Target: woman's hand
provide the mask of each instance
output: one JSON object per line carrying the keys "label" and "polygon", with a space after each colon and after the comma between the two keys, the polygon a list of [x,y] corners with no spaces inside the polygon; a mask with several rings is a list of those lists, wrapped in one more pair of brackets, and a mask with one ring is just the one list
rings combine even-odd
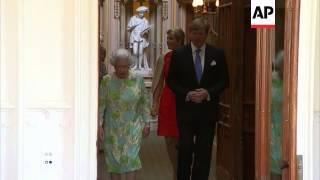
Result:
{"label": "woman's hand", "polygon": [[158,115],[157,108],[153,106],[151,110],[151,116],[154,118]]}
{"label": "woman's hand", "polygon": [[143,129],[143,133],[142,131],[143,134],[143,137],[147,137],[150,133],[150,125],[145,125]]}
{"label": "woman's hand", "polygon": [[154,102],[151,109],[151,115],[154,119],[158,114],[159,106],[159,104]]}

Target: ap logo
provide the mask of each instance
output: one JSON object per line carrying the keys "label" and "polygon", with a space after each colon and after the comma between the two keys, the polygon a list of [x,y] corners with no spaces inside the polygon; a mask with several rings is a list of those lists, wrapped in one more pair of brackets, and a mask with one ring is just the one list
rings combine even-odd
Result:
{"label": "ap logo", "polygon": [[251,28],[273,28],[275,25],[275,0],[251,0]]}

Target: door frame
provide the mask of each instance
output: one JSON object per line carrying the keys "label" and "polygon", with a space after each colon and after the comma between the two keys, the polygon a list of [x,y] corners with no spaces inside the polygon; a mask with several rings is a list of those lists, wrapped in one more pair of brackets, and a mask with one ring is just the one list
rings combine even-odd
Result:
{"label": "door frame", "polygon": [[[297,131],[297,94],[298,60],[299,28],[299,20],[300,0],[285,0],[285,32],[284,39],[284,67],[289,67],[284,70],[284,75],[283,128],[283,146],[282,150],[283,160],[288,162],[288,167],[283,170],[283,180],[297,180],[297,174],[296,176],[297,169],[296,146],[297,141],[296,137]],[[271,106],[271,95],[269,90],[271,87],[271,66],[272,50],[274,43],[272,36],[274,29],[257,29],[257,35],[256,78],[256,118],[255,157],[255,179],[260,180],[264,180],[269,179],[269,169],[268,165],[269,159],[269,129]]]}

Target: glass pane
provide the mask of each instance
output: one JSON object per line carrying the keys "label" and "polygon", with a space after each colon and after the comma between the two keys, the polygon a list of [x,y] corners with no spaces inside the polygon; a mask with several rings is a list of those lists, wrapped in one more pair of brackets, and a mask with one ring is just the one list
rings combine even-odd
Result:
{"label": "glass pane", "polygon": [[285,11],[284,4],[285,0],[276,0],[276,22],[275,37],[274,56],[272,64],[272,75],[271,92],[272,96],[271,105],[271,110],[270,133],[270,174],[271,180],[281,180],[281,174],[282,174],[281,170],[282,138],[282,113],[283,91],[283,72],[284,38],[284,33]]}

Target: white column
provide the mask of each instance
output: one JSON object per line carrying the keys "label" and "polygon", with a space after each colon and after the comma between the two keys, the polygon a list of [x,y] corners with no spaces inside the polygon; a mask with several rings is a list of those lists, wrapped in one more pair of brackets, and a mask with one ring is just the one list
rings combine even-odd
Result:
{"label": "white column", "polygon": [[121,33],[120,32],[120,17],[116,18],[115,15],[115,11],[119,12],[121,16],[125,15],[125,12],[122,12],[121,9],[121,5],[117,6],[120,9],[116,9],[115,2],[116,4],[115,0],[105,0],[105,5],[104,3],[105,9],[105,39],[107,42],[107,47],[106,62],[108,70],[110,71],[111,66],[108,65],[108,60],[110,59],[112,52],[113,52],[118,48],[120,47],[120,41],[119,43]]}
{"label": "white column", "polygon": [[314,164],[313,162],[314,168],[314,180],[316,180],[320,179],[320,50],[320,20],[320,12],[319,14],[320,4],[318,0],[315,4],[314,4],[317,10],[318,11],[316,17],[315,15],[316,22],[316,26],[315,24],[316,30],[316,37],[314,41],[315,41],[315,52],[314,79],[314,123],[315,127],[314,132],[314,142],[313,140],[314,148]]}
{"label": "white column", "polygon": [[75,115],[74,120],[75,124],[74,137],[74,162],[73,166],[74,174],[74,180],[96,180],[97,176],[97,152],[96,148],[97,128],[97,110],[98,98],[97,94],[98,88],[98,29],[98,1],[86,0],[76,0],[75,7],[75,31],[74,35],[75,41],[75,69],[74,73],[75,78],[74,83],[74,100]]}
{"label": "white column", "polygon": [[186,28],[186,10],[185,5],[181,5],[176,1],[170,1],[166,0],[168,3],[168,19],[164,20],[163,25],[163,39],[162,39],[164,51],[165,53],[168,49],[167,50],[166,39],[166,31],[172,28],[181,28],[185,33],[187,32],[185,28]]}
{"label": "white column", "polygon": [[187,14],[186,7],[185,5],[181,5],[177,4],[176,9],[176,23],[174,27],[178,28],[182,28],[181,29],[185,31],[183,32],[187,32],[186,29],[186,16]]}
{"label": "white column", "polygon": [[16,180],[17,176],[17,144],[18,139],[17,134],[17,122],[18,102],[17,104],[18,97],[17,68],[18,65],[17,56],[18,33],[17,32],[18,25],[17,20],[17,0],[0,0],[0,70],[0,179],[5,180],[9,179]]}
{"label": "white column", "polygon": [[[315,73],[315,66],[317,61],[319,61],[319,33],[320,35],[319,26],[319,0],[311,0],[309,1],[301,1],[300,20],[299,43],[298,85],[298,107],[297,114],[298,112],[297,143],[297,154],[303,155],[303,179],[314,180],[318,180],[320,175],[315,173],[319,170],[319,165],[316,165],[316,159],[319,154],[319,137],[317,133],[319,132],[319,127],[315,121],[314,112],[316,98],[315,84],[316,80]],[[319,83],[318,79],[316,83]],[[317,146],[315,143],[317,140]]]}
{"label": "white column", "polygon": [[168,49],[166,42],[166,33],[168,30],[169,29],[173,27],[173,10],[172,12],[173,7],[176,2],[177,1],[163,0],[166,1],[167,5],[167,12],[168,18],[166,19],[162,19],[163,23],[163,28],[162,33],[163,31],[161,43],[162,43],[162,48],[163,48],[162,52],[165,53],[169,50]]}

